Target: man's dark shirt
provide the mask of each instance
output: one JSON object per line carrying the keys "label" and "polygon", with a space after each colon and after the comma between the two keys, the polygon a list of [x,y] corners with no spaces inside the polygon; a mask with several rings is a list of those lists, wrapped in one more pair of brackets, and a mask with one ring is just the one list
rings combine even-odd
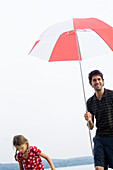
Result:
{"label": "man's dark shirt", "polygon": [[96,120],[96,125],[97,129],[96,132],[96,136],[105,137],[109,137],[113,136],[113,91],[106,89],[104,89],[104,92],[102,97],[101,100],[98,100],[96,96],[96,94],[95,94],[90,98],[88,99],[87,104],[88,111],[95,116]]}

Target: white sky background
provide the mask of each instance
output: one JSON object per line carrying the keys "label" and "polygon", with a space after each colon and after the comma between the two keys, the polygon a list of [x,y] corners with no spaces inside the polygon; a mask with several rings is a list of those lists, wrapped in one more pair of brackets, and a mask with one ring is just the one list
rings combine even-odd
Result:
{"label": "white sky background", "polygon": [[[35,42],[43,31],[53,24],[73,18],[81,18],[94,17],[102,20],[112,26],[113,26],[113,0],[84,0],[72,0],[66,1],[62,0],[31,0],[5,0],[0,2],[0,72],[0,150],[0,162],[15,162],[13,157],[14,151],[12,145],[12,139],[14,135],[21,134],[25,135],[28,139],[31,145],[35,145],[52,158],[68,158],[72,157],[92,155],[90,147],[88,132],[83,116],[85,111],[85,107],[80,76],[79,66],[77,62],[63,62],[47,63],[35,57],[28,56],[28,54]],[[84,60],[82,65],[86,92],[86,98],[90,97],[93,93],[93,89],[89,85],[87,76],[90,71],[94,69],[99,69],[104,73],[105,83],[105,87],[108,88],[113,89],[112,73],[113,71],[112,65],[113,59],[113,55],[112,53],[108,55],[99,56],[86,60]]]}

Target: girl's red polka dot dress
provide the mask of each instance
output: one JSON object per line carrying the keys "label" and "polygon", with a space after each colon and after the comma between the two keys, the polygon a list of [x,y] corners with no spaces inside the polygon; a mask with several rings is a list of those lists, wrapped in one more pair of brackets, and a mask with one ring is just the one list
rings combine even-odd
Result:
{"label": "girl's red polka dot dress", "polygon": [[26,158],[23,157],[23,153],[19,152],[17,155],[18,162],[22,162],[22,163],[24,166],[25,170],[41,170],[45,167],[44,166],[42,163],[41,157],[40,156],[41,150],[39,149],[35,146],[30,146],[28,152],[28,157]]}

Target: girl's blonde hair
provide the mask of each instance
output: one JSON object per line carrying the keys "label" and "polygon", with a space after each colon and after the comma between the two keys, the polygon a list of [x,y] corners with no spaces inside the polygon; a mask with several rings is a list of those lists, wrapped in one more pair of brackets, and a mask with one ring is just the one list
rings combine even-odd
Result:
{"label": "girl's blonde hair", "polygon": [[[29,147],[29,143],[27,139],[22,135],[16,135],[15,137],[14,135],[13,142],[13,146],[19,146],[26,143],[27,145],[27,151]],[[17,162],[17,150],[16,148],[15,156],[14,157]]]}

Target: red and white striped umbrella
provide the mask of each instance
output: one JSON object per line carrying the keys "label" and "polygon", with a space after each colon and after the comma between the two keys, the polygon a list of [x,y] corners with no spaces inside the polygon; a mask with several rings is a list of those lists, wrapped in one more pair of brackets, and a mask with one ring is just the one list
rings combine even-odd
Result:
{"label": "red and white striped umbrella", "polygon": [[[100,51],[101,48],[100,53],[104,53],[105,45],[107,50],[113,50],[113,27],[110,26],[104,22],[98,19],[92,18],[82,19],[78,19],[74,18],[64,22],[56,24],[48,28],[39,38],[34,45],[30,52],[31,55],[35,56],[50,62],[53,61],[65,61],[78,60],[82,58],[83,58],[83,56],[87,57],[88,55],[89,54],[85,52],[88,51],[90,52],[89,55],[99,55],[97,54],[99,53],[95,54],[97,46]],[[91,45],[91,43],[94,49],[92,50],[90,46]],[[80,53],[81,50],[82,56]],[[103,47],[101,50],[102,45]]]}

